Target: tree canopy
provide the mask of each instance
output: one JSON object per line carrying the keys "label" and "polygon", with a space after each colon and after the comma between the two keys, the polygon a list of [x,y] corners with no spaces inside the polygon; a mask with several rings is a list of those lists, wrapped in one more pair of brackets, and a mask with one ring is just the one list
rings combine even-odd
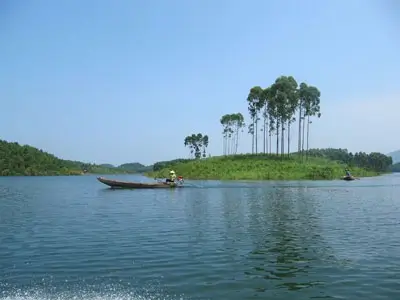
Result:
{"label": "tree canopy", "polygon": [[373,152],[368,154],[364,152],[358,152],[354,153],[350,152],[346,149],[340,149],[329,148],[325,149],[312,149],[308,150],[308,155],[314,157],[321,157],[326,158],[344,163],[349,167],[358,167],[376,171],[379,172],[384,172],[389,170],[389,168],[392,164],[392,158],[381,153]]}
{"label": "tree canopy", "polygon": [[199,134],[193,134],[184,138],[184,145],[190,149],[190,153],[194,158],[198,159],[202,157],[206,157],[206,147],[207,149],[209,143],[209,139],[207,135],[203,135],[202,133],[197,133]]}
{"label": "tree canopy", "polygon": [[[322,116],[320,107],[321,93],[317,87],[304,82],[298,83],[293,76],[279,76],[273,83],[266,87],[254,86],[250,88],[246,100],[250,120],[247,133],[252,136],[252,154],[269,154],[268,158],[271,159],[273,153],[282,160],[292,155],[300,156],[302,161],[307,161],[310,156],[318,157],[322,156],[330,159],[339,161],[350,166],[355,166],[380,172],[387,171],[392,162],[391,158],[381,153],[374,152],[369,154],[362,152],[352,153],[344,149],[310,149],[311,125],[314,119],[318,119]],[[241,132],[246,125],[242,112],[223,114],[220,119],[220,124],[222,125],[223,155],[237,155]],[[200,133],[185,137],[184,145],[190,149],[190,158],[199,159],[206,156],[205,151],[208,145],[208,136],[207,143],[203,140],[204,136]],[[295,122],[297,122],[297,152],[291,151],[291,130]],[[262,150],[259,149],[259,136],[262,132]],[[159,169],[167,163],[156,164],[154,169]]]}
{"label": "tree canopy", "polygon": [[89,173],[122,173],[127,171],[116,168],[111,168],[89,163],[85,163],[77,161],[66,160],[60,159],[53,155],[31,146],[27,145],[21,145],[16,142],[8,142],[0,139],[0,176],[23,175],[77,175],[88,172]]}

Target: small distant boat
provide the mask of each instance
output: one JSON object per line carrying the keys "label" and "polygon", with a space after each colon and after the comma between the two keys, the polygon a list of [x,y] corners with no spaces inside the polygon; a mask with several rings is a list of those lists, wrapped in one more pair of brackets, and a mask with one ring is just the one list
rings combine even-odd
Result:
{"label": "small distant boat", "polygon": [[342,180],[349,181],[355,180],[358,179],[360,179],[352,176],[344,176],[343,175]]}
{"label": "small distant boat", "polygon": [[115,180],[107,179],[103,177],[97,177],[97,180],[102,183],[112,188],[116,188],[135,189],[145,189],[166,188],[180,188],[184,186],[182,184],[172,183],[161,182],[153,183],[145,183],[131,182]]}

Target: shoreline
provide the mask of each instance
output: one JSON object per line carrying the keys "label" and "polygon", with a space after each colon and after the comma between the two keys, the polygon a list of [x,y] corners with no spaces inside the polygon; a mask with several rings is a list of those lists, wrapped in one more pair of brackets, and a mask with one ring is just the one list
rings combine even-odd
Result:
{"label": "shoreline", "polygon": [[[198,178],[191,177],[187,177],[183,176],[185,181],[186,180],[205,180],[226,181],[255,181],[259,182],[266,181],[277,181],[281,182],[288,181],[336,181],[334,180],[342,181],[346,181],[341,178],[342,177],[328,178],[317,178],[313,179],[305,178],[294,178],[272,179],[242,179],[236,178],[232,179],[222,178],[206,178],[196,177]],[[386,173],[382,173],[373,175],[359,176],[355,176],[355,180],[365,178],[378,177],[387,174],[393,174],[390,172]],[[148,175],[142,175],[145,177],[149,179],[153,179],[156,178],[152,176]],[[163,178],[161,177],[156,177],[157,178]]]}

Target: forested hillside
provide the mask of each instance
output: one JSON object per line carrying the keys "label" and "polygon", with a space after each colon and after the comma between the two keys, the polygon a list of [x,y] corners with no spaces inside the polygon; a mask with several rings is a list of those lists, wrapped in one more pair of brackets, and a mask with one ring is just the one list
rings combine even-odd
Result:
{"label": "forested hillside", "polygon": [[145,172],[150,171],[153,169],[153,165],[149,166],[146,166],[140,163],[136,162],[132,163],[126,163],[119,166],[119,168],[120,168],[127,171],[137,173],[141,173]]}
{"label": "forested hillside", "polygon": [[128,171],[117,168],[109,168],[94,164],[80,162],[60,159],[53,155],[31,146],[27,145],[21,145],[16,142],[8,142],[0,139],[0,176],[23,175],[78,175],[86,173],[101,173],[105,174],[110,173],[122,173]]}

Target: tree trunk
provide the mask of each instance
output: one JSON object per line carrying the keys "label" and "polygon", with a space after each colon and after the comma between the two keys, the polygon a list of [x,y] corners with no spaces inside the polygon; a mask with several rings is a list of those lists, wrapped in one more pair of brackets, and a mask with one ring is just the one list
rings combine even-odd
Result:
{"label": "tree trunk", "polygon": [[236,136],[234,132],[232,134],[232,144],[231,148],[232,150],[232,154],[235,154],[235,148],[236,140]]}
{"label": "tree trunk", "polygon": [[265,153],[268,153],[268,143],[269,127],[268,121],[266,118],[265,123],[265,128],[266,126],[265,135],[265,146],[266,150]]}
{"label": "tree trunk", "polygon": [[257,155],[258,151],[258,115],[256,115],[255,128],[254,132],[255,134],[255,152]]}
{"label": "tree trunk", "polygon": [[231,146],[230,148],[231,144],[230,141],[231,143],[231,137],[232,136],[228,135],[228,144],[227,142],[228,146],[228,155],[232,154],[231,153]]}
{"label": "tree trunk", "polygon": [[255,119],[253,119],[253,123],[251,124],[253,124],[252,131],[252,154],[254,154],[255,142],[254,127],[255,129]]}
{"label": "tree trunk", "polygon": [[281,131],[281,155],[283,159],[284,151],[284,137],[285,139],[284,133],[285,129],[284,126],[284,122],[282,122]]}
{"label": "tree trunk", "polygon": [[269,154],[272,154],[272,134],[270,130],[269,133]]}
{"label": "tree trunk", "polygon": [[290,121],[288,121],[288,125],[287,138],[288,146],[287,144],[288,152],[288,156],[290,156],[290,130],[291,126]]}
{"label": "tree trunk", "polygon": [[235,150],[235,154],[237,154],[238,149],[239,135],[239,128],[237,128],[236,135],[236,141]]}
{"label": "tree trunk", "polygon": [[298,150],[299,154],[301,151],[301,139],[302,141],[301,134],[301,129],[302,121],[301,117],[302,111],[302,106],[300,102],[299,115],[299,122],[298,139]]}
{"label": "tree trunk", "polygon": [[303,115],[302,119],[303,117],[302,124],[303,128],[301,129],[303,129],[302,140],[302,148],[301,155],[303,159],[304,155],[304,149],[305,133],[305,116],[303,113]]}
{"label": "tree trunk", "polygon": [[279,122],[277,119],[276,129],[276,133],[277,137],[276,142],[276,155],[279,155]]}
{"label": "tree trunk", "polygon": [[266,152],[266,120],[264,117],[263,128],[263,151],[265,155]]}
{"label": "tree trunk", "polygon": [[309,116],[307,116],[307,149],[306,156],[308,160],[309,141],[309,124],[310,126]]}

